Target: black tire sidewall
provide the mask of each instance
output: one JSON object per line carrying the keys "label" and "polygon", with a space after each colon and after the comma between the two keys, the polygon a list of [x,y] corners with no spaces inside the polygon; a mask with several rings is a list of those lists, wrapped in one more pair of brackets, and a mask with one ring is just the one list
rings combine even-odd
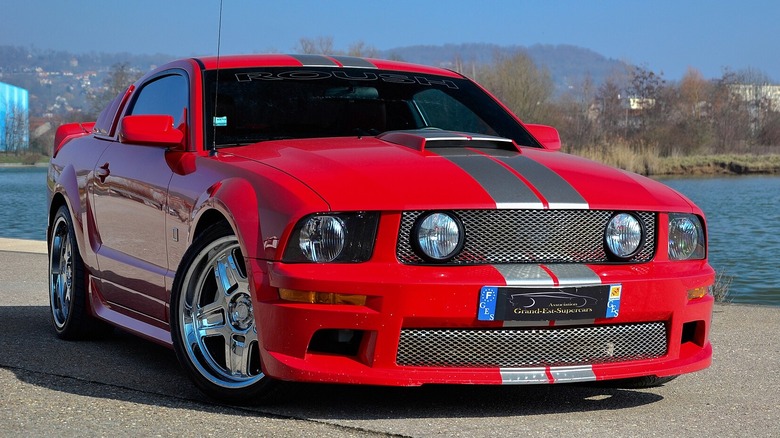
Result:
{"label": "black tire sidewall", "polygon": [[[91,334],[91,317],[87,308],[88,304],[85,269],[75,236],[75,230],[73,221],[67,206],[61,206],[57,212],[53,220],[48,252],[49,258],[49,316],[57,336],[63,339],[72,340],[83,338]],[[63,325],[59,328],[54,320],[52,296],[52,274],[51,270],[52,258],[60,255],[54,255],[52,247],[57,229],[56,225],[62,217],[68,228],[67,238],[71,247],[72,279],[72,294],[67,316]]]}

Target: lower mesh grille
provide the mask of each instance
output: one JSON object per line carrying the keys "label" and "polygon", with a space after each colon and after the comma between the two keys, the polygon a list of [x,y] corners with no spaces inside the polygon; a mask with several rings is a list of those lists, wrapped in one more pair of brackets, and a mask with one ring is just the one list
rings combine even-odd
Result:
{"label": "lower mesh grille", "polygon": [[396,363],[401,366],[464,367],[518,367],[567,366],[618,362],[661,357],[667,353],[666,328],[662,322],[636,324],[566,328],[530,329],[402,329]]}

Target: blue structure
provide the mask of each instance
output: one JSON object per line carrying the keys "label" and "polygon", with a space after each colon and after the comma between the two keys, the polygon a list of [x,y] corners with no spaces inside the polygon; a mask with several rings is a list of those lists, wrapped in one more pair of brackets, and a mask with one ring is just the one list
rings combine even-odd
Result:
{"label": "blue structure", "polygon": [[29,94],[27,90],[4,83],[0,83],[0,151],[7,152],[21,152],[29,150]]}

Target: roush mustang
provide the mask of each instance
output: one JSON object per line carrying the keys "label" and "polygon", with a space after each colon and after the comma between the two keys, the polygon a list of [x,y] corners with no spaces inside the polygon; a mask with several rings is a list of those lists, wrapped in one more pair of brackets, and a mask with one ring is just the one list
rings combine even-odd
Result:
{"label": "roush mustang", "polygon": [[49,204],[48,238],[51,315],[56,334],[65,339],[85,337],[113,325],[172,348],[189,377],[208,396],[234,402],[267,396],[280,381],[322,382],[412,386],[432,383],[527,384],[613,380],[648,387],[711,365],[712,348],[709,339],[714,272],[707,261],[705,216],[691,201],[656,181],[559,152],[560,140],[555,128],[523,123],[478,84],[453,71],[381,60],[303,54],[181,59],[152,71],[117,97],[93,123],[69,124],[59,128],[48,174]]}

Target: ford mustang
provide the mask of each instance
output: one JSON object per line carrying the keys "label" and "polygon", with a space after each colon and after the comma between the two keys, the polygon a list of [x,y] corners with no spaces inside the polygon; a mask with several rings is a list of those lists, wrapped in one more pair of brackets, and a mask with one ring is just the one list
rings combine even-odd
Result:
{"label": "ford mustang", "polygon": [[538,384],[611,380],[636,386],[653,386],[711,365],[712,350],[709,340],[714,272],[707,261],[705,214],[685,197],[658,182],[563,153],[558,133],[553,127],[524,123],[477,83],[453,71],[392,61],[320,55],[254,55],[181,59],[153,70],[115,98],[94,122],[65,124],[58,129],[48,173],[49,207],[48,233],[50,314],[57,336],[66,339],[84,338],[117,327],[173,349],[187,376],[208,396],[226,401],[263,400],[285,381],[415,386],[425,384]]}

